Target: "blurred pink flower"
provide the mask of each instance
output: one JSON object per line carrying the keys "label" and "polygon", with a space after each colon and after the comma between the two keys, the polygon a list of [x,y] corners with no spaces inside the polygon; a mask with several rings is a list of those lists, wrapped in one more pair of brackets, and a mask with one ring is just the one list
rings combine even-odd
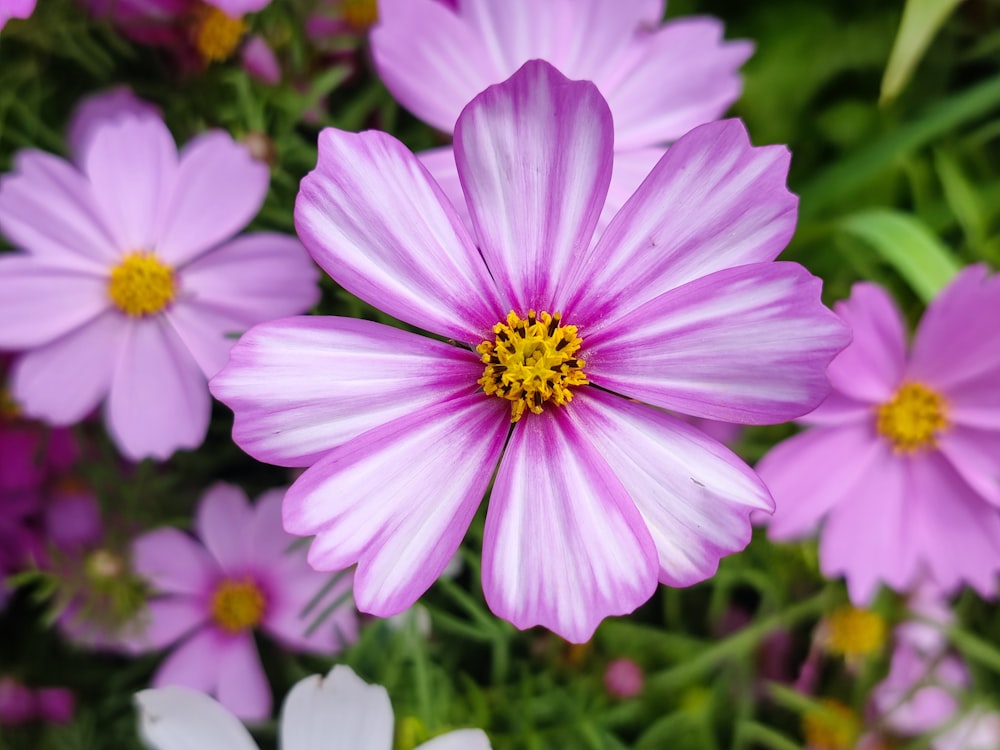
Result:
{"label": "blurred pink flower", "polygon": [[235,411],[234,439],[252,456],[283,466],[310,466],[285,496],[284,524],[293,534],[315,535],[309,560],[317,569],[336,570],[358,562],[355,596],[362,610],[387,617],[410,607],[451,561],[497,470],[484,529],[483,586],[491,610],[522,628],[540,624],[573,641],[586,641],[604,617],[631,612],[651,596],[658,582],[687,586],[713,575],[721,557],[744,547],[750,539],[749,511],[772,507],[769,496],[753,472],[728,449],[662,410],[748,423],[783,421],[802,414],[826,396],[826,364],[847,343],[847,329],[819,300],[820,282],[797,264],[772,262],[794,230],[796,199],[784,187],[789,155],[783,147],[752,148],[739,121],[713,122],[677,141],[595,246],[591,242],[610,182],[613,142],[610,110],[593,83],[569,81],[546,62],[535,61],[473,100],[456,128],[456,152],[477,237],[474,241],[441,191],[413,155],[387,133],[322,131],[317,168],[303,180],[294,212],[299,235],[321,266],[349,292],[441,340],[362,320],[328,317],[290,318],[256,327],[234,348],[229,365],[212,381],[213,392]]}
{"label": "blurred pink flower", "polygon": [[[569,78],[592,81],[607,101],[613,117],[615,150],[611,182],[601,224],[608,222],[634,191],[663,153],[665,144],[674,141],[694,127],[718,119],[740,95],[743,85],[737,69],[753,52],[752,42],[723,42],[722,22],[712,17],[690,17],[663,23],[665,0],[517,0],[464,0],[458,4],[429,0],[379,0],[379,23],[371,33],[371,46],[377,69],[390,92],[415,115],[446,133],[451,133],[463,108],[481,91],[506,79],[529,59],[544,59]],[[462,214],[465,205],[451,146],[423,153],[420,158]]]}
{"label": "blurred pink flower", "polygon": [[[215,695],[226,708],[245,720],[259,720],[271,715],[271,694],[253,639],[254,630],[261,630],[291,649],[331,655],[357,638],[357,617],[351,604],[340,605],[311,633],[308,628],[324,608],[321,604],[308,616],[303,611],[322,593],[330,577],[313,571],[306,563],[305,555],[289,548],[296,540],[281,530],[281,502],[284,489],[270,490],[252,507],[239,487],[218,483],[207,491],[198,505],[195,522],[198,541],[178,529],[165,528],[146,533],[133,542],[133,559],[136,572],[146,577],[155,591],[144,615],[145,630],[126,645],[132,652],[176,646],[153,677],[153,686],[182,685]],[[352,575],[346,572],[323,597],[335,600],[350,589]]]}
{"label": "blurred pink flower", "polygon": [[603,679],[605,689],[609,695],[617,698],[628,699],[641,694],[644,686],[644,676],[641,667],[631,659],[621,658],[613,661],[607,665]]}
{"label": "blurred pink flower", "polygon": [[265,38],[259,35],[253,35],[243,46],[241,52],[241,63],[243,67],[250,75],[259,80],[270,85],[280,84],[282,73],[280,63]]}
{"label": "blurred pink flower", "polygon": [[120,108],[91,106],[88,116],[74,128],[75,165],[41,151],[23,150],[15,156],[15,172],[0,179],[0,229],[21,252],[0,256],[0,348],[27,351],[14,364],[11,378],[13,395],[26,414],[61,426],[80,421],[104,400],[107,427],[118,446],[128,458],[169,457],[177,448],[197,448],[205,438],[212,404],[205,382],[223,366],[236,335],[258,322],[306,310],[318,299],[315,268],[296,238],[265,231],[231,239],[258,211],[268,190],[269,170],[224,132],[212,130],[197,137],[178,153],[168,128],[151,110],[125,101]]}
{"label": "blurred pink flower", "polygon": [[60,687],[30,688],[13,678],[0,676],[0,727],[11,727],[34,721],[57,724],[66,724],[72,720],[75,708],[75,696],[70,690]]}
{"label": "blurred pink flower", "polygon": [[872,283],[856,283],[849,300],[837,304],[837,312],[854,330],[854,342],[835,359],[828,370],[834,389],[824,404],[801,420],[813,427],[776,446],[756,467],[775,497],[776,510],[768,528],[770,539],[798,539],[819,532],[821,569],[826,576],[845,575],[851,599],[860,606],[871,601],[881,582],[897,591],[911,590],[921,580],[949,592],[967,582],[988,598],[995,595],[1000,562],[1000,331],[1000,276],[990,276],[985,265],[964,268],[928,307],[907,356],[904,322],[887,291]]}
{"label": "blurred pink flower", "polygon": [[36,0],[0,0],[0,29],[1,31],[8,21],[12,18],[27,18],[33,13],[36,4]]}

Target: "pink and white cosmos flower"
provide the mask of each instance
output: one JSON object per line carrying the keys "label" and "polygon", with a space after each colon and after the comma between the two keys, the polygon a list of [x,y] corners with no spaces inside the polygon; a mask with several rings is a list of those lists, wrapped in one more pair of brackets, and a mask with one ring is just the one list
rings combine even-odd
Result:
{"label": "pink and white cosmos flower", "polygon": [[572,641],[586,641],[604,616],[629,613],[651,596],[658,582],[685,586],[713,575],[721,556],[743,548],[750,538],[749,512],[773,507],[767,491],[751,470],[724,446],[662,410],[744,423],[783,421],[808,410],[827,393],[825,366],[849,339],[846,327],[819,302],[820,281],[794,263],[771,263],[794,231],[797,199],[784,188],[789,155],[783,147],[752,148],[739,121],[720,122],[697,129],[675,143],[595,245],[591,241],[608,190],[613,158],[611,112],[593,83],[569,81],[546,62],[532,61],[505,83],[487,89],[466,108],[456,128],[457,162],[476,235],[472,235],[418,159],[387,133],[322,132],[317,167],[303,181],[296,206],[296,228],[313,257],[347,290],[435,338],[352,318],[290,318],[256,327],[238,344],[211,389],[235,411],[234,440],[252,455],[275,464],[310,467],[290,488],[284,504],[284,527],[294,534],[315,535],[309,562],[319,569],[335,570],[358,563],[355,596],[361,610],[385,617],[409,607],[447,566],[495,475],[486,520],[482,582],[490,608],[522,629],[540,623]]}
{"label": "pink and white cosmos flower", "polygon": [[[505,80],[530,59],[544,59],[570,78],[592,81],[606,99],[613,115],[615,150],[611,183],[606,200],[602,225],[612,218],[662,155],[665,146],[698,125],[718,119],[740,95],[743,85],[738,69],[754,51],[750,41],[724,42],[722,22],[712,17],[690,17],[663,23],[665,0],[462,0],[456,3],[439,0],[379,0],[379,21],[370,38],[377,70],[391,93],[416,116],[446,133],[451,133],[463,108],[483,89]],[[461,213],[465,205],[451,146],[422,153],[421,159]]]}
{"label": "pink and white cosmos flower", "polygon": [[801,421],[814,427],[776,446],[757,466],[776,499],[777,510],[768,527],[769,537],[780,541],[820,534],[820,567],[826,576],[845,575],[851,599],[860,606],[873,600],[880,583],[904,592],[923,582],[948,593],[967,583],[987,597],[995,596],[1000,562],[1000,330],[1000,276],[990,276],[984,265],[966,267],[929,305],[908,353],[904,320],[889,294],[880,285],[856,283],[849,299],[836,305],[837,313],[854,328],[854,342],[833,361],[829,373],[834,388],[827,401]]}
{"label": "pink and white cosmos flower", "polygon": [[205,132],[178,152],[169,130],[153,109],[118,90],[102,101],[86,103],[70,131],[75,164],[34,149],[17,153],[14,172],[0,179],[0,231],[22,252],[0,255],[0,349],[25,352],[11,368],[11,393],[24,414],[61,426],[81,421],[103,401],[110,434],[127,458],[168,457],[177,449],[199,447],[206,434],[212,404],[206,381],[224,365],[235,335],[264,320],[305,311],[317,300],[316,269],[296,238],[267,231],[232,238],[256,215],[268,191],[269,170],[224,131]]}
{"label": "pink and white cosmos flower", "polygon": [[[262,630],[292,650],[330,655],[357,639],[357,617],[351,604],[337,606],[318,628],[309,628],[325,607],[321,604],[310,617],[304,613],[325,588],[330,578],[311,569],[300,550],[289,550],[296,540],[281,530],[281,489],[267,491],[252,507],[239,487],[218,483],[206,492],[197,509],[195,524],[198,541],[176,528],[162,528],[143,535],[133,542],[134,571],[148,579],[155,592],[144,615],[145,630],[123,645],[135,652],[176,646],[154,675],[153,687],[184,686],[217,696],[220,703],[242,719],[261,720],[271,714],[271,692],[254,643],[253,631]],[[324,597],[334,600],[350,589],[351,575],[344,575]]]}

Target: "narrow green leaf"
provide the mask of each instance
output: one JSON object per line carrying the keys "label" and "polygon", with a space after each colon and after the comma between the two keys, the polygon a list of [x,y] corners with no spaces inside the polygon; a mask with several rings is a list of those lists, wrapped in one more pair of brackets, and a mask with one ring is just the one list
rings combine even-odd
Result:
{"label": "narrow green leaf", "polygon": [[924,302],[929,302],[950,280],[961,267],[950,251],[925,224],[912,215],[887,209],[876,209],[850,215],[839,222],[840,229],[870,244],[886,262],[895,268]]}
{"label": "narrow green leaf", "polygon": [[981,200],[972,183],[963,172],[957,160],[949,153],[938,149],[934,154],[935,167],[949,207],[961,226],[970,245],[977,249],[987,237],[988,221]]}
{"label": "narrow green leaf", "polygon": [[907,0],[900,25],[881,85],[880,104],[892,102],[907,84],[933,38],[961,0]]}
{"label": "narrow green leaf", "polygon": [[976,662],[1000,674],[1000,649],[987,641],[959,627],[954,627],[949,630],[949,635],[953,644],[967,660]]}

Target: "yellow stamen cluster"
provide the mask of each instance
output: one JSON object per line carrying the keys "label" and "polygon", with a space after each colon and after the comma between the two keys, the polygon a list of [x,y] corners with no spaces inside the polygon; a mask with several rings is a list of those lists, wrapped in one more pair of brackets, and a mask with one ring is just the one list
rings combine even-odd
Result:
{"label": "yellow stamen cluster", "polygon": [[254,581],[249,578],[223,580],[214,591],[211,602],[211,618],[217,626],[230,633],[239,633],[254,627],[260,623],[263,618],[267,603],[263,593]]}
{"label": "yellow stamen cluster", "polygon": [[901,386],[889,401],[877,407],[876,429],[879,434],[889,440],[896,453],[912,453],[936,446],[936,435],[950,426],[946,414],[946,403],[943,397],[935,391],[919,383],[908,383]]}
{"label": "yellow stamen cluster", "polygon": [[826,632],[825,645],[830,652],[841,655],[850,660],[873,655],[883,647],[886,639],[886,622],[880,615],[874,612],[845,605],[834,611],[826,620]]}
{"label": "yellow stamen cluster", "polygon": [[135,252],[126,256],[111,272],[108,290],[109,296],[116,307],[129,316],[138,317],[155,314],[161,311],[173,301],[175,293],[175,281],[172,269],[157,258],[152,252]]}
{"label": "yellow stamen cluster", "polygon": [[248,27],[241,17],[233,17],[212,5],[202,3],[195,9],[191,31],[193,45],[204,62],[218,62],[228,59],[236,49]]}
{"label": "yellow stamen cluster", "polygon": [[583,368],[586,362],[575,357],[582,344],[575,326],[561,326],[561,313],[550,314],[543,311],[539,316],[532,309],[524,319],[511,310],[505,323],[498,323],[493,329],[495,340],[482,342],[476,349],[486,367],[483,375],[478,381],[486,394],[511,401],[511,422],[516,424],[526,409],[540,415],[544,404],[551,403],[561,406],[567,404],[574,397],[570,388],[588,384]]}
{"label": "yellow stamen cluster", "polygon": [[809,750],[850,750],[854,747],[860,733],[860,723],[856,714],[847,706],[836,700],[827,698],[821,701],[823,709],[807,713],[802,720],[803,735]]}
{"label": "yellow stamen cluster", "polygon": [[353,28],[359,31],[365,31],[378,21],[377,0],[341,0],[341,14],[344,21]]}

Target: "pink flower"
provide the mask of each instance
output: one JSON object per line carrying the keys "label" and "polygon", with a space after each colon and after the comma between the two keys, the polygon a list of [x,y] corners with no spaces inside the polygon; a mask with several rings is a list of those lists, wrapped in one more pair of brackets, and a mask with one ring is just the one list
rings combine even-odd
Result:
{"label": "pink flower", "polygon": [[[433,0],[380,0],[378,24],[370,37],[377,69],[392,94],[419,118],[450,134],[464,106],[483,89],[506,79],[529,59],[544,59],[570,78],[592,80],[607,101],[613,115],[615,149],[612,179],[601,224],[609,221],[639,185],[663,153],[665,143],[672,142],[696,126],[719,118],[739,96],[743,84],[736,69],[753,53],[750,41],[722,42],[722,22],[710,17],[693,17],[662,24],[665,0],[505,0],[463,0],[456,5]],[[451,147],[422,153],[422,161],[461,212],[465,205]]]}
{"label": "pink flower", "polygon": [[[129,644],[132,650],[160,649],[179,643],[155,673],[152,686],[182,685],[215,695],[224,706],[241,718],[258,721],[271,713],[271,693],[254,644],[253,633],[258,628],[292,649],[331,655],[357,638],[356,614],[351,606],[339,606],[311,633],[308,628],[324,610],[322,603],[308,614],[304,612],[322,592],[330,577],[309,569],[304,556],[288,549],[296,541],[280,529],[282,489],[266,492],[252,508],[240,489],[219,482],[206,492],[198,507],[195,522],[199,542],[178,529],[166,528],[149,532],[133,542],[134,570],[147,578],[158,595],[148,603],[145,632]],[[351,576],[345,573],[325,596],[334,600],[350,588]]]}
{"label": "pink flower", "polygon": [[613,661],[607,665],[603,679],[605,689],[610,696],[623,699],[632,698],[642,693],[644,685],[644,675],[640,666],[630,659],[622,658]]}
{"label": "pink flower", "polygon": [[770,498],[755,474],[729,450],[661,409],[746,423],[781,421],[805,412],[826,395],[826,364],[847,341],[847,330],[819,301],[820,282],[795,263],[771,263],[794,231],[796,200],[784,187],[789,154],[783,147],[752,148],[738,120],[698,128],[675,144],[596,244],[590,243],[610,181],[613,139],[610,110],[592,83],[569,81],[548,64],[536,60],[471,102],[456,128],[456,156],[477,238],[471,237],[449,202],[414,156],[386,133],[322,132],[317,168],[304,179],[296,206],[297,231],[316,260],[348,291],[440,340],[355,318],[291,318],[256,327],[238,344],[211,388],[235,413],[234,439],[252,456],[281,465],[311,467],[291,486],[284,505],[284,525],[291,533],[315,536],[309,560],[316,569],[336,570],[358,562],[355,596],[361,610],[386,617],[411,606],[450,562],[498,467],[486,521],[482,581],[490,608],[522,629],[540,623],[574,642],[587,640],[603,617],[630,612],[650,597],[658,582],[685,586],[712,576],[721,556],[743,548],[750,538],[749,511],[771,508]]}
{"label": "pink flower", "polygon": [[757,467],[774,496],[777,509],[769,527],[769,537],[780,540],[806,537],[820,530],[820,565],[825,576],[845,575],[852,600],[859,605],[872,601],[880,582],[896,590],[910,590],[921,580],[949,592],[966,582],[988,597],[995,593],[1000,553],[1000,349],[1000,277],[990,277],[982,264],[964,269],[929,306],[907,356],[903,319],[889,296],[879,285],[856,283],[849,300],[838,304],[837,313],[854,328],[854,341],[829,367],[834,392],[817,410],[802,421],[815,426],[775,447]]}
{"label": "pink flower", "polygon": [[12,393],[26,414],[63,426],[82,420],[103,400],[109,432],[126,456],[167,458],[177,448],[196,448],[205,438],[212,402],[205,382],[224,365],[234,336],[260,321],[305,310],[318,298],[315,269],[299,243],[292,237],[263,231],[231,239],[258,211],[268,190],[269,171],[226,133],[212,130],[193,139],[179,154],[163,121],[147,108],[126,104],[119,108],[90,107],[88,119],[75,128],[75,165],[41,151],[25,150],[15,156],[15,172],[0,179],[0,229],[22,253],[0,256],[0,348],[27,351],[12,367]]}
{"label": "pink flower", "polygon": [[1,31],[8,21],[12,18],[28,18],[33,13],[36,4],[36,0],[0,0],[0,29]]}
{"label": "pink flower", "polygon": [[49,723],[60,724],[70,723],[75,709],[75,697],[70,690],[60,687],[52,687],[31,689],[12,677],[0,677],[0,727],[11,727],[37,720]]}

